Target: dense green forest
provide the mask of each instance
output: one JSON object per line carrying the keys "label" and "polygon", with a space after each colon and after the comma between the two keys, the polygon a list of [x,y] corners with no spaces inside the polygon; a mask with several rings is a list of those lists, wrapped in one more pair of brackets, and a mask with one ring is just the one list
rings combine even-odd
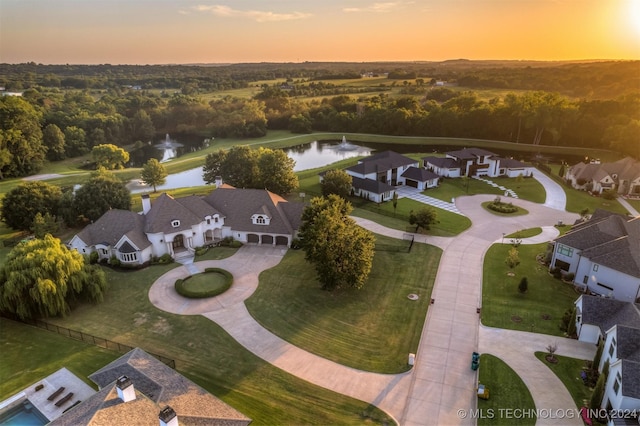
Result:
{"label": "dense green forest", "polygon": [[268,130],[283,129],[299,133],[318,131],[369,133],[387,135],[480,138],[523,143],[612,149],[640,159],[640,61],[574,63],[465,61],[435,63],[357,63],[243,64],[211,66],[169,65],[165,66],[0,64],[0,85],[7,91],[19,91],[23,95],[0,97],[0,179],[35,174],[47,160],[54,161],[86,154],[95,146],[105,143],[141,149],[158,134],[166,133],[210,137],[250,138],[264,136]]}

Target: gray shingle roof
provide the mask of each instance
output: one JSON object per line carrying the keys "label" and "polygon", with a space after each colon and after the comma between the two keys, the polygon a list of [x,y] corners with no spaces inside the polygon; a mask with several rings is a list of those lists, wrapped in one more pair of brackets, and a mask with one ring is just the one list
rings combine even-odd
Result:
{"label": "gray shingle roof", "polygon": [[494,156],[495,154],[489,151],[479,148],[465,148],[465,149],[454,151],[447,152],[446,155],[454,157],[459,159],[466,160],[474,159],[478,157],[485,156]]}
{"label": "gray shingle roof", "polygon": [[459,162],[452,158],[440,157],[431,156],[429,157],[425,157],[422,159],[426,167],[427,163],[431,164],[436,167],[441,168],[455,169],[459,169],[461,166]]}
{"label": "gray shingle roof", "polygon": [[[303,211],[300,206],[289,206],[284,210],[280,204],[302,204],[294,202],[289,203],[281,197],[266,190],[252,189],[244,189],[218,188],[203,199],[208,203],[213,206],[226,217],[225,224],[235,230],[246,232],[281,234],[292,234],[296,228],[285,211],[291,214],[296,211]],[[267,214],[271,219],[269,225],[261,225],[253,224],[251,216],[255,213]]]}
{"label": "gray shingle roof", "polygon": [[[145,216],[146,225],[145,223],[145,233],[172,233],[191,229],[191,227],[203,221],[204,217],[198,217],[198,215],[166,193],[163,193],[152,203],[151,208]],[[179,219],[180,225],[176,227],[172,227],[172,222]]]}
{"label": "gray shingle roof", "polygon": [[582,296],[582,323],[594,325],[599,327],[603,335],[614,325],[625,326],[636,328],[640,328],[640,305],[635,305],[632,303],[603,297],[587,295]]}
{"label": "gray shingle roof", "polygon": [[609,215],[596,211],[590,220],[579,224],[571,229],[568,233],[554,240],[562,244],[582,251],[582,255],[594,262],[636,277],[640,277],[640,218],[629,219],[619,215],[613,214]]}
{"label": "gray shingle roof", "polygon": [[633,398],[640,399],[640,363],[622,359],[622,394],[629,397]]}
{"label": "gray shingle roof", "polygon": [[418,181],[423,182],[439,178],[439,176],[431,171],[422,168],[414,167],[409,167],[401,176],[406,178]]}
{"label": "gray shingle roof", "polygon": [[345,169],[363,175],[371,173],[381,172],[400,167],[418,163],[418,161],[392,151],[386,151],[364,158],[356,165]]}
{"label": "gray shingle roof", "polygon": [[144,217],[136,213],[125,210],[111,209],[93,223],[87,226],[76,235],[88,246],[94,246],[98,244],[103,244],[109,246],[114,246],[124,234],[140,249],[148,247],[150,243],[143,231],[144,225]]}
{"label": "gray shingle roof", "polygon": [[[169,404],[177,413],[180,424],[188,425],[207,424],[230,425],[248,425],[251,420],[236,410],[140,349],[136,348],[89,376],[102,389],[51,423],[51,425],[130,424],[140,424],[159,425],[158,416],[161,409]],[[136,400],[125,403],[118,398],[115,388],[115,380],[124,374],[132,381],[136,394]]]}
{"label": "gray shingle roof", "polygon": [[356,177],[352,177],[352,186],[357,189],[364,190],[376,194],[382,194],[386,192],[392,191],[396,188],[386,183],[371,179],[364,179]]}
{"label": "gray shingle roof", "polygon": [[508,168],[509,169],[530,167],[530,166],[520,161],[514,159],[506,158],[499,158],[499,161],[500,167]]}

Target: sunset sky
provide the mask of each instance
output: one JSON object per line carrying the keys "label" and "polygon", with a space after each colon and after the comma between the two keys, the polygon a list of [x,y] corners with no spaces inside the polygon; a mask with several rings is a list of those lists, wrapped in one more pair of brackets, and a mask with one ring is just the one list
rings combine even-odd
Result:
{"label": "sunset sky", "polygon": [[457,59],[520,59],[543,60],[610,59],[640,59],[640,0],[401,0],[376,2],[367,0],[93,0],[0,0],[0,62],[18,63],[31,61],[48,64],[136,64],[337,61],[409,61]]}

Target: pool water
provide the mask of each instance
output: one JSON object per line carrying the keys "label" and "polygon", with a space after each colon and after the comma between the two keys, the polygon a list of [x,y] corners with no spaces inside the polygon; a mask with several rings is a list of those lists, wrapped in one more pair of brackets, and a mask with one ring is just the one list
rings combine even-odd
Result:
{"label": "pool water", "polygon": [[25,402],[15,407],[0,415],[0,426],[42,426],[47,424],[50,421],[29,402],[25,400]]}

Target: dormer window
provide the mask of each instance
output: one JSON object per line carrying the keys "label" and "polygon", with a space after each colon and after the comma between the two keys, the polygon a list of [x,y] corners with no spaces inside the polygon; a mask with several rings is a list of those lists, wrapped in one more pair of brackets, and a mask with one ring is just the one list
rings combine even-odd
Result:
{"label": "dormer window", "polygon": [[172,227],[176,228],[180,226],[180,220],[172,220],[171,225]]}
{"label": "dormer window", "polygon": [[270,223],[270,218],[268,215],[264,214],[254,214],[252,217],[252,223],[255,225],[269,225]]}

